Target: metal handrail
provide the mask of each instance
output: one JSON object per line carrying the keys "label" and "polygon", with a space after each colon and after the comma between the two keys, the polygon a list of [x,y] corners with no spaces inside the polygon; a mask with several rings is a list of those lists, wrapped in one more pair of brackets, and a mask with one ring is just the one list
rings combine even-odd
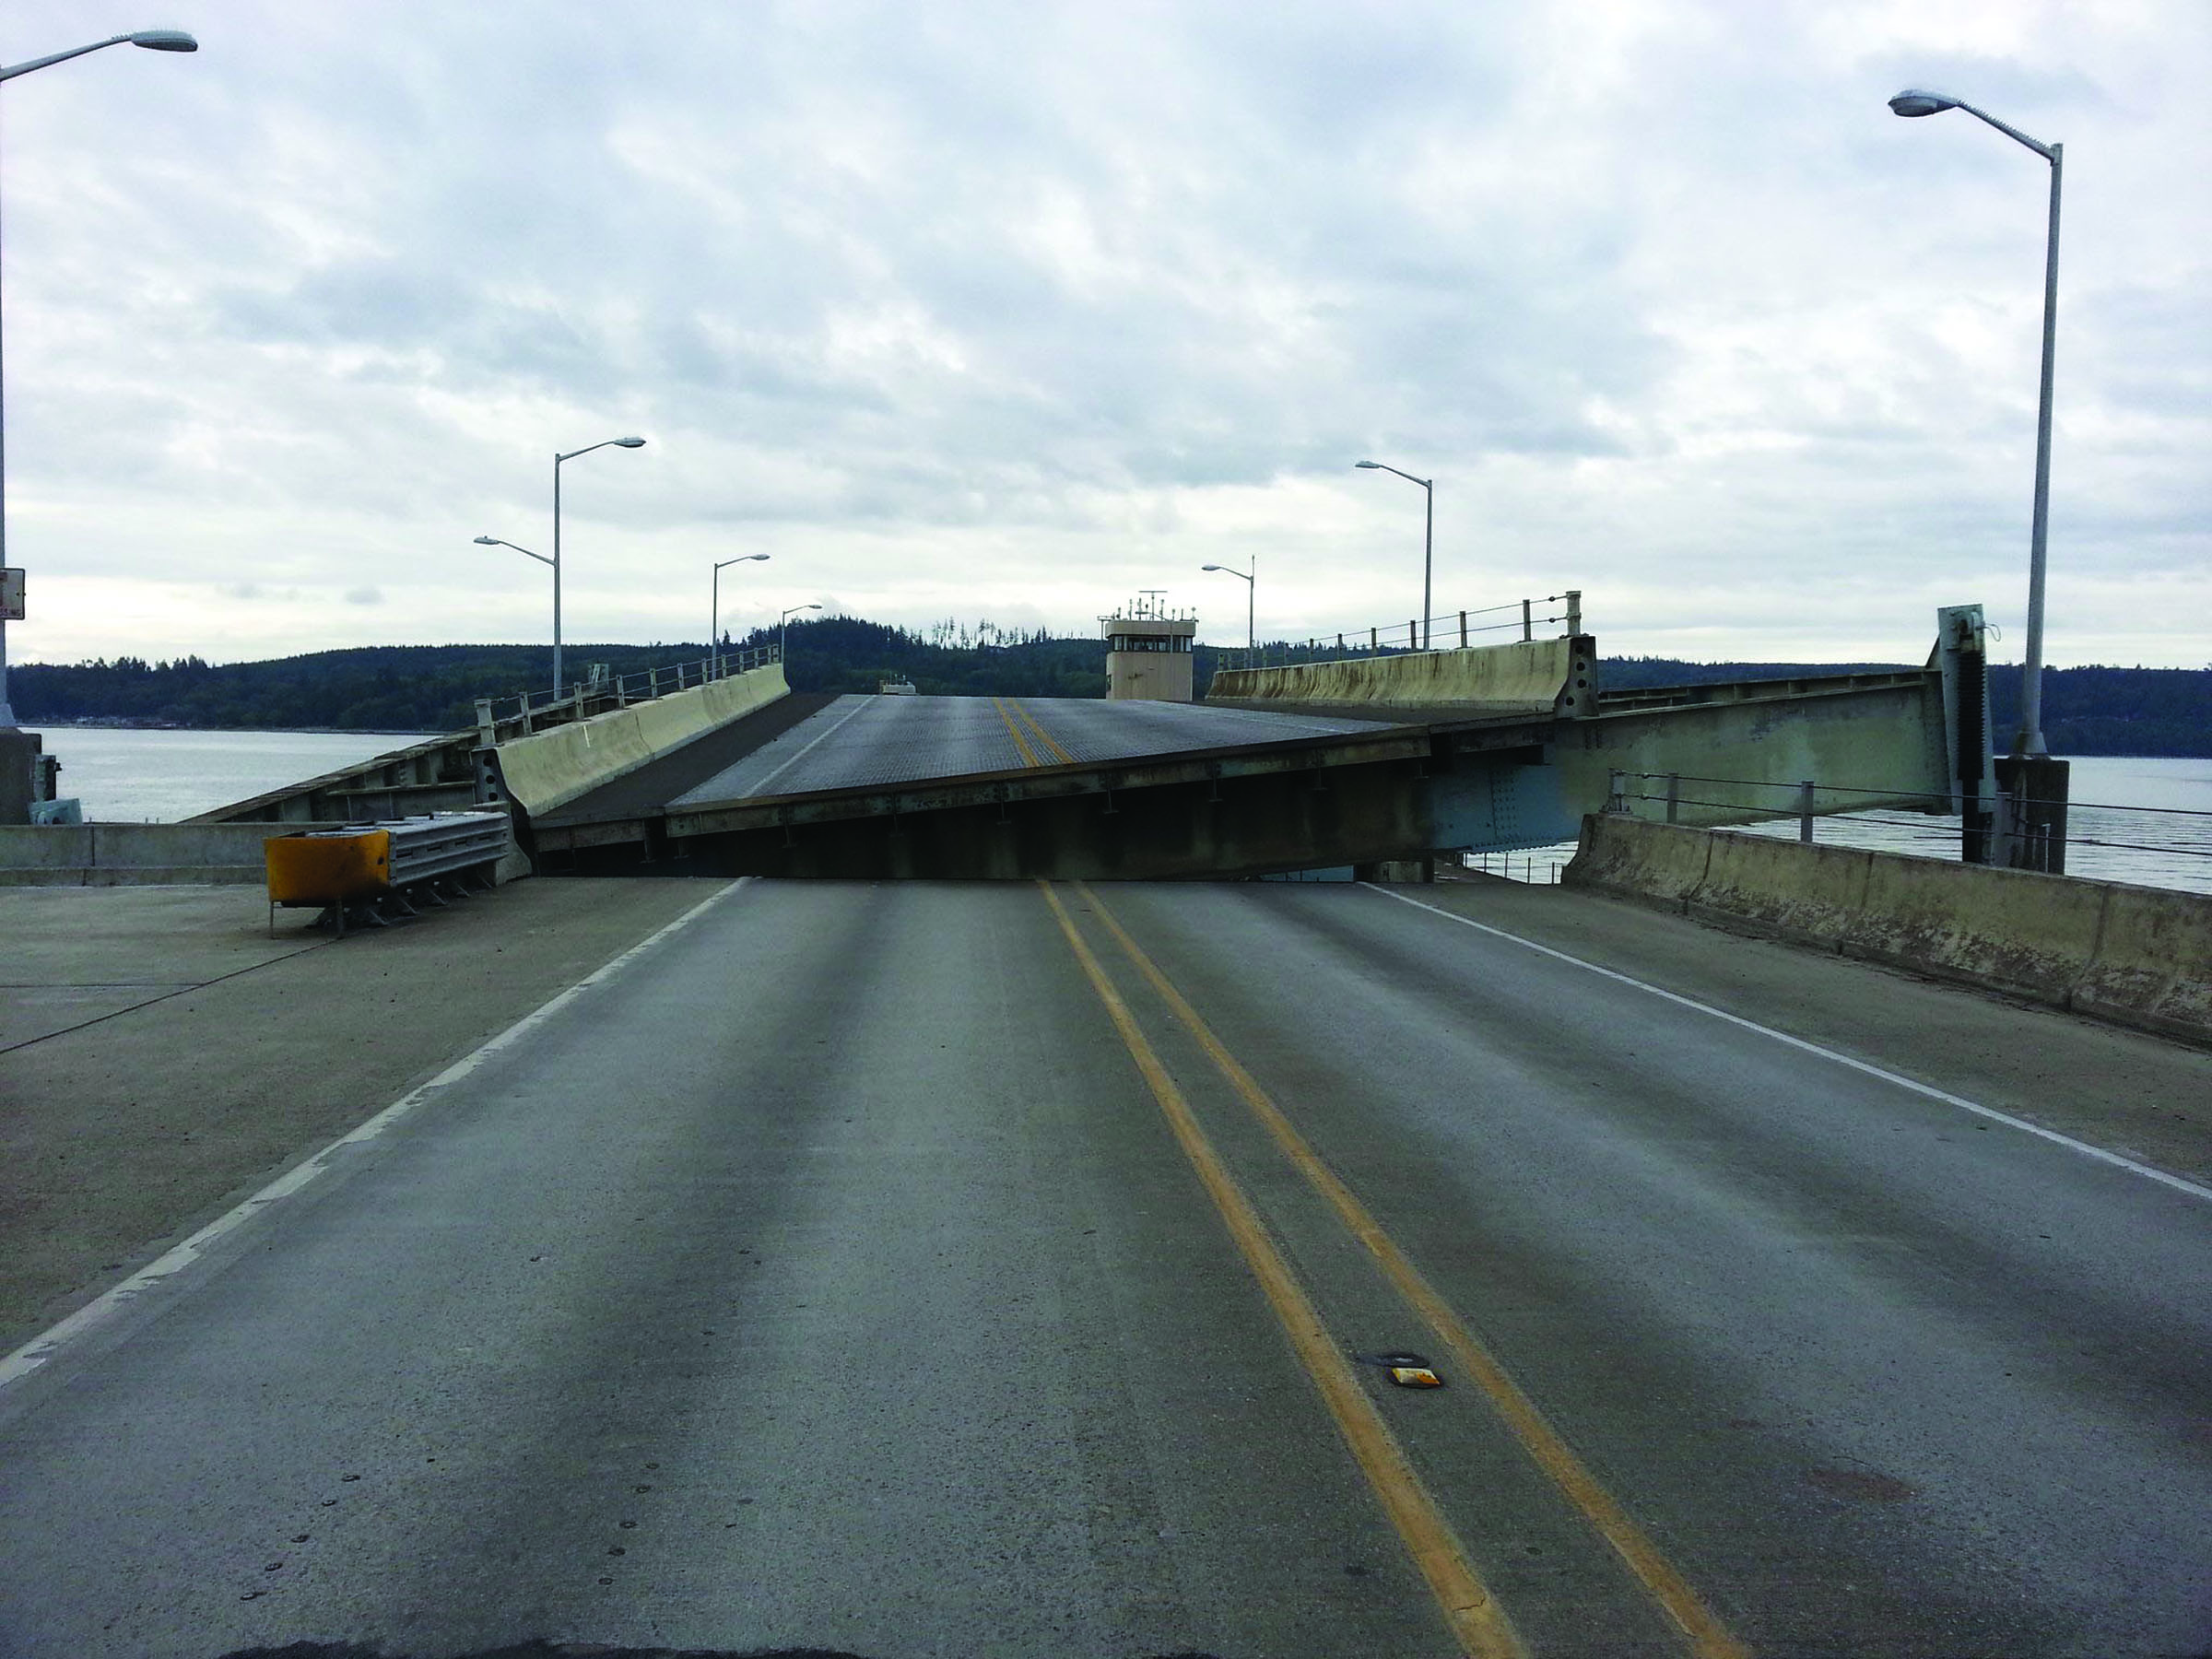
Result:
{"label": "metal handrail", "polygon": [[[1225,646],[1210,646],[1217,654],[1217,671],[1293,665],[1304,665],[1339,661],[1363,661],[1385,653],[1417,652],[1425,649],[1420,643],[1426,625],[1442,622],[1448,638],[1452,622],[1457,621],[1459,648],[1466,648],[1475,635],[1517,630],[1522,641],[1533,641],[1535,626],[1564,622],[1569,637],[1582,632],[1581,590],[1568,590],[1563,593],[1500,605],[1448,612],[1407,621],[1337,631],[1333,648],[1324,635],[1312,635],[1301,645],[1294,641],[1280,641],[1242,650]],[[1519,616],[1503,622],[1475,624],[1469,618],[1512,612]],[[1565,602],[1565,612],[1537,614],[1535,607]],[[1400,626],[1406,629],[1407,641],[1402,646],[1394,639]],[[1334,658],[1310,654],[1333,649],[1345,654]],[[1364,646],[1357,641],[1359,631],[1370,635]],[[1431,640],[1437,629],[1426,628]]]}
{"label": "metal handrail", "polygon": [[[1630,801],[1652,802],[1665,808],[1666,823],[1674,823],[1681,806],[1705,807],[1725,812],[1753,814],[1773,822],[1796,818],[1800,841],[1812,843],[1815,818],[1874,823],[1921,834],[1923,827],[1877,816],[1872,809],[1817,811],[1819,794],[1883,795],[1891,802],[1917,800],[1944,803],[1940,808],[1903,807],[1925,818],[1950,815],[1951,795],[1910,789],[1881,790],[1819,783],[1817,780],[1783,781],[1701,778],[1690,774],[1615,771],[1606,810],[1627,814]],[[2212,810],[2035,800],[2028,804],[2063,806],[2067,814],[2067,832],[2056,838],[2061,844],[2212,858],[2212,848],[2177,840],[2159,844],[2116,841],[2072,832],[2076,812],[2137,813],[2212,820]],[[1794,804],[1762,807],[1742,800],[1724,801],[1684,795],[1678,786],[1685,782],[1792,791],[1796,798]],[[1664,794],[1625,788],[1628,780],[1665,780],[1669,786]],[[1924,833],[1931,840],[1947,835],[1929,826]]]}
{"label": "metal handrail", "polygon": [[[1619,776],[1645,781],[1673,779],[1678,782],[1720,784],[1726,786],[1783,789],[1794,792],[1802,790],[1803,782],[1710,777],[1690,774],[1622,771]],[[2029,798],[2024,804],[2038,806],[2065,806],[2069,810],[2101,810],[2212,818],[2212,810]],[[1835,794],[1862,794],[1924,799],[1949,803],[1954,797],[1949,792],[1932,792],[1897,788],[1838,785],[1812,781],[1817,791]],[[1697,802],[1678,796],[1682,804],[1713,806],[1735,808],[1744,806],[1741,802]],[[1665,796],[1639,794],[1630,798],[1664,801]]]}
{"label": "metal handrail", "polygon": [[544,725],[571,722],[730,677],[782,662],[782,642],[772,641],[761,645],[728,651],[606,679],[587,679],[556,694],[549,689],[530,691],[512,697],[476,700],[477,724],[487,747],[518,728],[525,735]]}

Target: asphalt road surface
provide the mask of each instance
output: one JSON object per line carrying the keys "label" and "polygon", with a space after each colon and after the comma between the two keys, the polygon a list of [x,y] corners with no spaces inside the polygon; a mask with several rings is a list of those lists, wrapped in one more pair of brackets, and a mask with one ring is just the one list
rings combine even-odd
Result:
{"label": "asphalt road surface", "polygon": [[736,800],[1081,762],[1090,762],[1374,730],[1387,722],[1130,700],[847,695],[675,798],[671,805],[691,807]]}
{"label": "asphalt road surface", "polygon": [[[1441,913],[1425,890],[1312,886],[949,887],[739,882],[80,1318],[62,1340],[0,1365],[0,1652],[11,1655],[309,1653],[457,1656],[536,1641],[619,1651],[956,1655],[2198,1654],[2212,1647],[2212,1192],[1972,1107],[1972,1055],[1845,1057]],[[2206,1056],[2139,1042],[2139,1089],[2201,1087]],[[2065,1066],[2057,1018],[2018,1010],[2018,1031]],[[1411,1354],[1444,1386],[1403,1388],[1374,1359]],[[1865,970],[1864,1005],[1928,988]]]}

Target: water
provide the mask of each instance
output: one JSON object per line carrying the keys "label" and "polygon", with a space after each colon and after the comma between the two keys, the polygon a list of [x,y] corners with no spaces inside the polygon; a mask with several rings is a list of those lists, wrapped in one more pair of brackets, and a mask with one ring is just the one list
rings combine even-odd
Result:
{"label": "water", "polygon": [[60,795],[78,797],[88,822],[172,822],[413,745],[426,735],[311,732],[142,730],[95,727],[38,728],[46,752],[61,760]]}
{"label": "water", "polygon": [[[2067,873],[2078,877],[2191,891],[2212,892],[2212,759],[2091,757],[2070,761]],[[1816,842],[1957,861],[1960,846],[1959,819],[1885,809],[1871,813],[1818,818],[1814,831]],[[1566,842],[1507,854],[1470,855],[1469,867],[1527,881],[1551,882],[1574,853],[1574,842]],[[1739,827],[1747,832],[1794,840],[1799,829],[1794,818]],[[1657,814],[1655,803],[1638,803],[1639,817]]]}
{"label": "water", "polygon": [[[42,729],[46,751],[62,761],[61,794],[82,799],[86,818],[105,821],[173,821],[409,746],[429,735],[60,728]],[[2071,875],[2212,893],[2212,759],[2096,757],[2072,761],[2068,868]],[[1956,860],[1959,848],[1958,819],[1886,811],[1816,820],[1817,841]],[[1554,881],[1575,848],[1569,842],[1505,854],[1473,855],[1469,865],[1524,880]],[[1794,838],[1794,819],[1745,827],[1752,832]]]}

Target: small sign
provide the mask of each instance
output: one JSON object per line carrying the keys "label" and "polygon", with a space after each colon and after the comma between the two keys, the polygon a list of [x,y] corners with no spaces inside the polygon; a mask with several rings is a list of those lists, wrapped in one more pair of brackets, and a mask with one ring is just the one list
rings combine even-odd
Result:
{"label": "small sign", "polygon": [[16,567],[0,567],[0,621],[21,620],[25,619],[25,605],[24,569]]}

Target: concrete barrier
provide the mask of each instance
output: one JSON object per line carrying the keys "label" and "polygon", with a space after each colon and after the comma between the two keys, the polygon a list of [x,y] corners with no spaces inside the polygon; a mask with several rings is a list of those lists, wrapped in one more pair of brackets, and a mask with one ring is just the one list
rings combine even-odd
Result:
{"label": "concrete barrier", "polygon": [[496,752],[506,792],[527,812],[543,814],[789,693],[780,663],[501,744]]}
{"label": "concrete barrier", "polygon": [[1776,933],[1806,941],[1824,941],[1839,937],[1864,912],[1873,854],[1861,850],[1784,841],[1755,836],[1703,834],[1710,846],[1703,879],[1684,896],[1689,914],[1707,910],[1731,918],[1750,920]]}
{"label": "concrete barrier", "polygon": [[1583,818],[1576,855],[1563,872],[1562,880],[1606,890],[1618,890],[1679,908],[1704,882],[1714,838],[1698,830],[1594,814]]}
{"label": "concrete barrier", "polygon": [[1496,645],[1324,663],[1218,671],[1212,679],[1206,700],[1210,702],[1282,701],[1320,704],[1364,704],[1413,708],[1468,706],[1501,712],[1551,713],[1557,709],[1579,712],[1585,699],[1594,710],[1596,693],[1591,640],[1559,638]]}
{"label": "concrete barrier", "polygon": [[2037,1001],[2196,1043],[2212,1044],[2212,895],[2180,892],[1653,823],[1619,816],[1586,817],[1576,857],[1562,873],[1564,884],[1625,896],[1674,911]]}
{"label": "concrete barrier", "polygon": [[[265,824],[93,824],[66,826],[0,826],[0,886],[78,886],[261,884],[265,878],[264,841],[272,827]],[[288,829],[335,826],[285,826]]]}
{"label": "concrete barrier", "polygon": [[2093,962],[2110,885],[2034,873],[1899,855],[1871,853],[1865,904],[1847,924],[1841,942],[1846,953],[1899,964],[2062,1006]]}
{"label": "concrete barrier", "polygon": [[2212,1029],[2212,896],[2113,885],[2108,892],[2098,950],[2088,973],[2073,987],[2068,1005],[2080,1012],[2200,1041]]}

